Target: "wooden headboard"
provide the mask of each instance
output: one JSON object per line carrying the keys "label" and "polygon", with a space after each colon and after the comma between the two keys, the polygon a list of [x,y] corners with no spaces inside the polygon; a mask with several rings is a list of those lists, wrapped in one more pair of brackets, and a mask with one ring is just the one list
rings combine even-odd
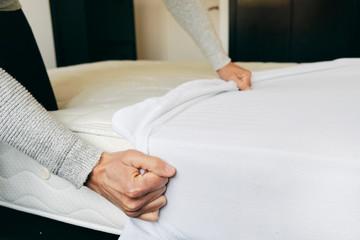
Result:
{"label": "wooden headboard", "polygon": [[262,61],[291,62],[307,62],[329,60],[344,57],[360,57],[360,0],[230,0],[230,57],[235,61]]}

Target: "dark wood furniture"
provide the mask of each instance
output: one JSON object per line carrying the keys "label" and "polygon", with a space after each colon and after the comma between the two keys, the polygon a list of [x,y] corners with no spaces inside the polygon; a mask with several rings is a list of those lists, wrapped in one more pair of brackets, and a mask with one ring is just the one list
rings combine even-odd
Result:
{"label": "dark wood furniture", "polygon": [[50,0],[51,12],[55,45],[57,65],[57,67],[104,60],[136,60],[136,51],[133,0],[105,0],[101,1],[91,0]]}
{"label": "dark wood furniture", "polygon": [[360,0],[303,0],[230,0],[230,57],[235,61],[266,61],[289,62],[307,62],[329,60],[344,57],[360,57]]}

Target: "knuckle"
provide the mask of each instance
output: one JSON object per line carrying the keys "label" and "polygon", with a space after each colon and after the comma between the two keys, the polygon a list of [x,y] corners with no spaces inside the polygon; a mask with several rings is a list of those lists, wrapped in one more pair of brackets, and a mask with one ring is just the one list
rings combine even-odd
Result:
{"label": "knuckle", "polygon": [[247,70],[242,73],[242,77],[246,79],[246,78],[250,78],[251,76],[251,72]]}
{"label": "knuckle", "polygon": [[167,200],[165,196],[163,195],[160,197],[159,198],[157,202],[159,203],[157,203],[158,205],[158,209],[162,208],[163,207],[167,204]]}
{"label": "knuckle", "polygon": [[125,195],[129,197],[130,198],[136,198],[141,196],[143,191],[139,188],[129,187],[125,193]]}
{"label": "knuckle", "polygon": [[126,202],[125,200],[124,207],[125,211],[132,213],[133,213],[139,209],[141,208],[141,203],[133,200],[127,200]]}
{"label": "knuckle", "polygon": [[167,187],[165,184],[161,189],[161,192],[162,194],[166,191]]}

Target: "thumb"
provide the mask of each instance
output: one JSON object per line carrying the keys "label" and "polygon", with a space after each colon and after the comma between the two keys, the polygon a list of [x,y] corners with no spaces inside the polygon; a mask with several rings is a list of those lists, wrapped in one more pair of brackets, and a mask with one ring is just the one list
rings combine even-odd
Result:
{"label": "thumb", "polygon": [[143,169],[153,173],[154,174],[161,177],[171,177],[175,174],[176,170],[174,167],[157,157],[150,156],[142,153],[138,151],[134,151],[136,152],[136,156],[131,160],[132,166],[139,169]]}

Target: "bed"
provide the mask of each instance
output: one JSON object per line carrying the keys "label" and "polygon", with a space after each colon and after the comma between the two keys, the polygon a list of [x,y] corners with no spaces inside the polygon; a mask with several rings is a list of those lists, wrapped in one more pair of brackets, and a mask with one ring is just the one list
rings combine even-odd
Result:
{"label": "bed", "polygon": [[[94,63],[84,64],[50,70],[49,75],[53,86],[60,110],[51,112],[57,119],[86,141],[108,152],[117,151],[133,148],[133,146],[129,141],[112,130],[111,119],[114,113],[118,110],[154,96],[162,96],[179,85],[190,80],[215,78],[216,74],[207,63],[140,61],[106,61]],[[8,146],[1,143],[0,148],[0,205],[9,208],[37,215],[78,226],[112,234],[121,235],[127,217],[118,209],[106,200],[85,187],[78,190],[66,181],[52,174],[45,168],[23,154]],[[298,65],[294,63],[266,63],[254,62],[252,63],[237,63],[253,71],[259,71]]]}
{"label": "bed", "polygon": [[[213,79],[217,76],[208,63],[137,61],[107,61],[60,68],[48,71],[50,76],[60,110],[51,112],[57,119],[86,141],[108,152],[135,148],[148,151],[130,140],[131,136],[125,134],[121,135],[112,129],[111,120],[115,112],[149,98],[163,96],[178,86],[195,79]],[[122,212],[106,200],[85,187],[77,190],[69,183],[52,174],[43,166],[7,145],[0,144],[0,202],[1,206],[33,214],[80,227],[117,235],[122,235],[127,218]],[[237,63],[254,72],[254,88],[263,86],[279,88],[280,93],[290,89],[297,84],[289,82],[282,83],[283,80],[305,71],[310,76],[348,66],[349,61],[356,72],[359,68],[359,59],[340,59],[332,62],[307,64],[285,63]],[[349,124],[344,127],[354,134],[350,140],[345,135],[338,135],[348,142],[349,149],[343,155],[344,159],[350,154],[351,162],[344,160],[345,166],[334,165],[332,171],[338,167],[344,173],[339,184],[325,170],[319,174],[336,188],[346,189],[342,184],[353,182],[347,190],[358,192],[356,177],[358,153],[352,147],[359,142],[356,125],[359,119],[358,106],[359,100],[347,103],[348,108],[339,111],[349,117]],[[345,217],[340,215],[346,224],[342,228],[350,230],[359,225],[356,215],[357,211],[350,195],[347,208],[343,207],[354,220],[349,225]],[[155,145],[163,140],[164,134],[172,136],[170,128],[165,126],[166,131],[158,131],[153,137],[153,148],[150,153],[162,155],[160,149]],[[318,171],[323,165],[311,165],[309,158],[305,165],[287,166],[280,160],[276,163],[285,166],[283,170],[299,169],[298,176],[305,172],[309,166],[315,166]],[[337,95],[337,90],[326,85],[326,77],[320,83],[341,103],[347,102],[347,96]],[[275,180],[264,177],[252,183],[258,187],[272,180],[275,188],[281,179],[285,180],[289,175],[284,174],[283,178]],[[343,75],[352,78],[354,87],[352,91],[356,93],[358,89],[355,83],[360,77],[346,70]],[[262,116],[274,121],[276,117],[264,106]],[[330,152],[326,145],[319,144],[319,148],[314,149],[326,155],[326,151],[333,154],[335,146]],[[313,191],[311,195],[299,199],[310,202],[312,195],[321,199],[320,192]],[[170,196],[169,206],[164,211],[163,217],[170,207],[180,203]],[[327,239],[337,237],[338,229],[334,228]],[[326,229],[326,223],[318,221],[316,229]],[[296,205],[286,205],[287,211],[296,211]],[[272,203],[268,215],[274,214],[276,204]],[[137,224],[129,225],[127,232],[136,229]],[[261,219],[261,215],[256,212],[251,220]],[[288,118],[296,121],[296,110]],[[273,239],[286,239],[289,235],[284,236],[278,235]],[[276,80],[274,84],[266,80],[269,76]],[[344,239],[357,239],[350,233]],[[255,205],[245,201],[250,210]],[[169,194],[174,194],[170,181]],[[258,194],[252,188],[248,187],[252,194]],[[310,171],[306,177],[315,176]],[[270,97],[264,92],[259,96]],[[339,92],[347,88],[339,86]],[[248,107],[248,113],[255,112]],[[301,100],[296,105],[301,108]],[[172,142],[167,140],[170,149]],[[212,141],[213,137],[209,136],[208,141]],[[256,105],[256,98],[251,102]],[[319,117],[319,112],[312,112]],[[255,175],[248,175],[253,180]],[[348,175],[350,166],[352,174]],[[281,194],[289,194],[284,190]],[[264,222],[262,228],[267,229]],[[290,91],[286,96],[292,96]],[[340,196],[336,201],[342,201]],[[307,87],[303,86],[304,93]],[[257,89],[264,91],[263,87]],[[276,171],[271,173],[276,176]],[[314,138],[314,144],[318,140]],[[310,177],[308,183],[312,183]],[[306,223],[309,219],[303,219]],[[295,204],[301,205],[300,201]]]}
{"label": "bed", "polygon": [[[60,110],[51,112],[56,118],[84,140],[108,152],[117,151],[138,147],[112,129],[111,120],[115,112],[148,98],[162,96],[181,84],[194,79],[210,79],[218,77],[208,63],[139,61],[105,61],[78,65],[49,70],[49,74]],[[274,1],[267,6],[252,6],[251,1],[230,1],[230,56],[240,61],[322,61],[346,56],[351,57],[359,57],[359,27],[358,1],[336,1],[332,5],[318,1]],[[15,225],[14,231],[18,231],[18,216],[26,219],[23,224],[31,225],[37,215],[46,218],[41,223],[47,224],[51,219],[56,221],[53,226],[54,234],[50,239],[76,239],[81,238],[92,239],[115,239],[123,233],[127,218],[122,212],[106,200],[85,187],[78,190],[68,182],[50,173],[47,169],[25,155],[0,142],[0,205],[5,209],[1,224],[3,226]],[[290,63],[238,62],[242,66],[256,73],[257,77],[268,73],[267,70],[288,68],[304,64]],[[342,228],[350,231],[354,226],[360,228],[357,216],[360,209],[355,207],[354,202],[347,202],[353,211],[349,215],[355,220]],[[339,230],[334,228],[328,231],[329,236],[324,239],[359,239],[358,235],[350,233],[344,237],[338,238]],[[353,119],[352,123],[360,120],[358,112],[352,111],[358,109],[358,102],[351,102],[346,112]],[[19,239],[30,238],[40,238],[49,225],[39,228],[35,227],[32,235],[22,234]],[[252,195],[258,194],[255,190],[270,182],[265,177],[253,182],[257,188],[248,188]],[[296,236],[280,235],[274,231],[271,239],[309,239],[300,234]],[[59,228],[61,222],[80,227],[80,235],[74,236],[75,228]],[[262,239],[259,234],[267,233],[254,230],[245,239]],[[277,216],[276,204],[269,204],[268,216]],[[91,229],[112,235],[96,235],[93,231],[84,238],[84,229]],[[321,219],[313,225],[315,230],[327,228]],[[302,214],[296,211],[296,204],[303,204],[299,202],[294,205],[284,207],[293,214]],[[154,143],[160,142],[164,136],[160,130],[154,137]],[[353,173],[348,180],[355,179],[358,163],[354,161]],[[277,222],[273,221],[267,225],[263,222],[262,231]],[[249,220],[263,219],[258,212]],[[352,181],[354,189],[359,193],[358,182]],[[128,231],[137,230],[136,224],[129,225]],[[330,176],[328,180],[341,189],[341,184],[337,184]],[[178,201],[170,201],[168,206],[177,205]],[[355,137],[349,141],[353,144],[360,139]],[[359,159],[360,153],[355,152],[352,157]],[[316,20],[317,13],[321,15],[321,21]],[[268,29],[275,29],[275,33],[268,33]],[[278,85],[286,90],[289,85]],[[151,151],[156,153],[161,150],[155,148]],[[249,209],[254,206],[247,200]],[[332,14],[339,9],[342,14]],[[308,197],[302,200],[310,201],[312,196]],[[19,215],[10,209],[24,213]],[[69,236],[63,233],[71,229]],[[341,169],[349,169],[349,164]],[[254,1],[259,4],[266,1]],[[10,221],[12,214],[16,218]],[[187,223],[194,223],[191,218]],[[217,239],[225,239],[222,235]],[[297,228],[299,234],[302,228]],[[327,21],[331,18],[331,24]]]}

